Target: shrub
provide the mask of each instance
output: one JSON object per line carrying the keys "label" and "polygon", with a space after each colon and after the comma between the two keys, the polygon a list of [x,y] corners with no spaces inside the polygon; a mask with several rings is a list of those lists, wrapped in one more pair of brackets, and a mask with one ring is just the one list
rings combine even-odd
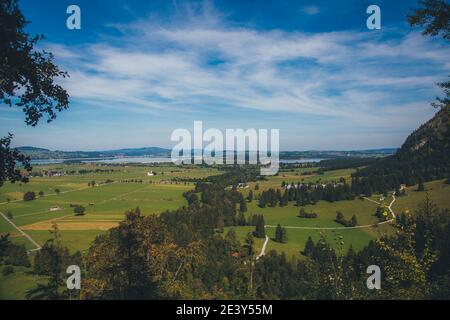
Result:
{"label": "shrub", "polygon": [[74,209],[75,216],[81,216],[85,214],[85,208],[82,206],[75,206]]}
{"label": "shrub", "polygon": [[317,218],[317,213],[312,212],[308,213],[303,209],[305,208],[301,208],[299,212],[299,213],[298,217],[303,218]]}
{"label": "shrub", "polygon": [[31,191],[27,192],[23,195],[23,200],[26,201],[31,201],[35,199],[36,198],[36,194],[33,192],[29,192]]}
{"label": "shrub", "polygon": [[343,212],[337,211],[336,214],[336,218],[335,220],[336,222],[341,224],[346,227],[353,227],[357,225],[357,220],[356,215],[353,215],[351,219],[347,221],[342,213]]}
{"label": "shrub", "polygon": [[5,266],[2,271],[3,276],[6,276],[14,272],[14,270],[12,266]]}
{"label": "shrub", "polygon": [[10,243],[7,248],[5,254],[6,252],[5,264],[9,265],[18,266],[30,267],[31,266],[27,253],[26,249],[24,245],[17,245]]}

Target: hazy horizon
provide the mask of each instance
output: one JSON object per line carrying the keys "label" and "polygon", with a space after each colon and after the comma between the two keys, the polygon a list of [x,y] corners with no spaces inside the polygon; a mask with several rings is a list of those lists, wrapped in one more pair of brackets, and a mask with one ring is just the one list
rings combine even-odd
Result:
{"label": "hazy horizon", "polygon": [[[128,150],[148,148],[156,148],[165,149],[169,151],[171,150],[171,147],[151,146],[131,147],[123,147],[111,149],[89,149],[91,150],[83,149],[53,149],[45,148],[37,146],[24,145],[22,146],[15,146],[15,148],[29,148],[29,147],[33,148],[46,149],[51,151],[74,152],[101,152],[121,150]],[[295,149],[280,149],[280,152],[309,152],[307,151],[316,152],[333,152],[356,151],[367,151],[376,150],[393,149],[397,149],[400,147],[383,147],[379,148],[375,148],[353,149],[307,149],[303,150]],[[258,152],[253,150],[248,151],[251,152]],[[194,150],[196,149],[191,149]]]}

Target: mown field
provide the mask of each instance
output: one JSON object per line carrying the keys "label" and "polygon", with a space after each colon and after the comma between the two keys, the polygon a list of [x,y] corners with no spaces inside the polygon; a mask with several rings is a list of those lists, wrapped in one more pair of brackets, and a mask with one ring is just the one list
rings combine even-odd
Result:
{"label": "mown field", "polygon": [[[89,173],[47,177],[33,177],[27,184],[11,183],[5,184],[0,190],[0,211],[4,213],[10,212],[13,217],[12,221],[41,245],[50,237],[49,231],[55,222],[61,232],[62,243],[72,250],[85,251],[97,235],[117,225],[122,219],[126,211],[139,207],[144,215],[159,213],[163,211],[176,209],[186,204],[182,192],[192,189],[193,184],[189,182],[170,181],[174,178],[201,178],[219,173],[216,169],[209,168],[179,167],[165,165],[157,166],[97,166],[93,164],[83,165],[65,165],[35,166],[34,170],[74,171],[85,170]],[[33,244],[25,238],[12,226],[3,217],[0,221],[0,233],[10,233],[14,242],[25,244],[28,249],[33,249]],[[86,208],[85,216],[75,216],[73,205],[80,205]],[[23,194],[30,191],[35,192],[38,197],[32,201],[23,201]],[[110,172],[89,172],[97,169],[106,170],[113,170]],[[154,172],[155,176],[146,175],[150,170]],[[96,181],[94,186],[88,186],[92,181]],[[44,196],[37,195],[40,191],[44,192]],[[49,208],[58,208],[50,212]],[[103,183],[108,180],[113,180],[109,183]],[[59,188],[59,193],[54,192]]]}

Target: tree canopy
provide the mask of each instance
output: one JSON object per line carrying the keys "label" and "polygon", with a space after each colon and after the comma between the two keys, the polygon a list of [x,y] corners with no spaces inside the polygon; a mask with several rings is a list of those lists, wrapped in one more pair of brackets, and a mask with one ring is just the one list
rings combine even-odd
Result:
{"label": "tree canopy", "polygon": [[[69,76],[66,72],[60,70],[58,66],[53,63],[53,54],[44,50],[36,50],[35,47],[40,40],[44,39],[43,35],[30,36],[24,29],[29,23],[23,15],[16,0],[0,0],[0,103],[11,107],[15,106],[21,108],[25,115],[25,121],[27,125],[36,126],[43,117],[47,116],[47,122],[54,120],[58,112],[65,110],[69,107],[69,95],[60,85],[55,82],[57,78]],[[31,167],[27,158],[23,156],[16,150],[9,148],[13,136],[9,134],[8,136],[0,140],[0,187],[6,180],[26,182],[26,178],[22,177],[20,171],[15,168],[17,162],[21,162],[25,169],[30,171]]]}

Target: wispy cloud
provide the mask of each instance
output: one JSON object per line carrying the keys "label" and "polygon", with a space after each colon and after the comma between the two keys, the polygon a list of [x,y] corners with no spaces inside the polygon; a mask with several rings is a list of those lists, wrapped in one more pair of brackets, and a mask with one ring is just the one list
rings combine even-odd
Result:
{"label": "wispy cloud", "polygon": [[310,5],[311,6],[306,6],[302,8],[302,11],[307,14],[310,15],[315,15],[319,13],[320,12],[320,8],[318,6]]}
{"label": "wispy cloud", "polygon": [[[318,116],[349,126],[388,128],[394,126],[408,127],[431,112],[427,109],[413,108],[414,112],[398,115],[397,112],[412,104],[425,103],[435,96],[434,83],[444,78],[450,68],[448,61],[450,50],[415,33],[399,34],[394,38],[386,38],[381,34],[353,31],[322,33],[304,33],[231,26],[221,16],[202,11],[200,15],[190,7],[188,19],[159,22],[155,18],[114,26],[122,34],[110,40],[77,48],[53,43],[51,50],[72,76],[64,82],[73,100],[111,108],[120,108],[134,112],[183,112],[233,110],[256,110],[260,112],[256,117],[264,117],[265,113],[287,113],[303,121],[301,116]],[[317,6],[303,7],[305,13],[312,15],[321,12]]]}

